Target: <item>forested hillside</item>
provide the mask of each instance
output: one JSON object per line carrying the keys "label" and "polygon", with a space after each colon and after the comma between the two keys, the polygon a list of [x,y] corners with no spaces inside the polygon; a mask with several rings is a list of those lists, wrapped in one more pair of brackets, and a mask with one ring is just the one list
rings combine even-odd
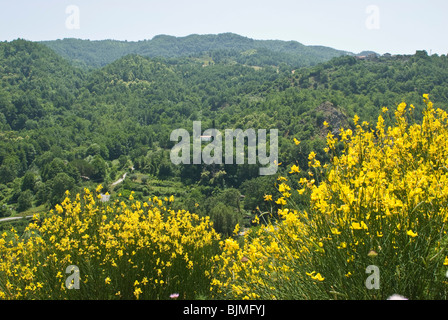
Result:
{"label": "forested hillside", "polygon": [[[179,39],[164,36],[138,43],[103,42],[99,44],[86,41],[66,40],[43,44],[21,40],[0,43],[0,216],[27,214],[60,203],[66,190],[77,191],[100,184],[115,199],[126,199],[133,190],[135,199],[144,199],[150,196],[177,196],[175,206],[213,217],[218,232],[229,234],[237,222],[244,218],[247,224],[256,208],[267,208],[263,196],[272,193],[277,176],[259,177],[258,165],[173,165],[168,154],[175,143],[169,140],[173,129],[184,128],[191,132],[193,121],[202,121],[202,129],[215,128],[220,130],[236,128],[279,129],[279,174],[290,171],[291,165],[296,164],[306,171],[308,165],[308,153],[314,150],[322,162],[329,160],[325,151],[326,124],[334,134],[354,124],[350,119],[357,113],[361,121],[374,122],[384,107],[396,106],[403,101],[412,101],[415,106],[415,121],[420,119],[424,105],[421,101],[422,94],[429,93],[433,101],[442,106],[448,103],[448,58],[419,52],[412,56],[396,56],[362,59],[347,55],[328,60],[339,53],[329,49],[304,47],[295,43],[260,42],[229,35],[205,38],[196,36]],[[52,45],[56,51],[73,60],[78,68],[45,45]],[[122,184],[112,184],[126,173],[127,177]],[[300,56],[291,53],[300,49],[308,54]],[[299,148],[294,144],[294,138],[301,142]],[[177,51],[172,48],[180,41]]]}
{"label": "forested hillside", "polygon": [[136,54],[147,57],[158,57],[175,58],[192,56],[211,55],[215,61],[230,60],[243,64],[258,66],[273,65],[277,66],[282,63],[299,67],[314,65],[342,55],[354,55],[351,53],[322,46],[306,46],[295,41],[261,40],[255,40],[230,33],[214,35],[192,35],[184,37],[178,37],[163,35],[157,36],[150,40],[134,42],[109,40],[95,41],[76,39],[67,39],[52,41],[42,41],[46,45],[62,56],[70,60],[74,65],[86,68],[95,68],[102,67],[128,54]]}

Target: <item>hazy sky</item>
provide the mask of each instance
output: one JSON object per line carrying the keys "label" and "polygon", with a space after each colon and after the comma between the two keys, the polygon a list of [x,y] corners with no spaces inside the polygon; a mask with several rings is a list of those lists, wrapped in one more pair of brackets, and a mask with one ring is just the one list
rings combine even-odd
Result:
{"label": "hazy sky", "polygon": [[[182,36],[193,34],[213,34],[231,32],[255,39],[268,39],[295,40],[307,45],[322,45],[357,53],[363,50],[372,50],[382,54],[387,52],[411,54],[420,49],[439,54],[448,54],[448,0],[310,0],[306,1],[298,0],[228,0],[224,1],[204,0],[58,0],[0,0],[0,41],[9,41],[19,38],[36,41],[69,38],[76,38],[96,40],[111,39],[134,41],[150,39],[159,34]],[[74,6],[76,11],[67,10]]]}

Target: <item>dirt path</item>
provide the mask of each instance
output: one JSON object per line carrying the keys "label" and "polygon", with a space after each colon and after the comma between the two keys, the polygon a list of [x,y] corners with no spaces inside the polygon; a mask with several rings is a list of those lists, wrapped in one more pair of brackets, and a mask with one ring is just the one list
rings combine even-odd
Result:
{"label": "dirt path", "polygon": [[119,184],[123,182],[125,179],[127,175],[127,173],[126,173],[121,177],[123,178],[121,178],[115,182],[110,185],[113,187],[114,187]]}
{"label": "dirt path", "polygon": [[1,218],[0,221],[1,222],[11,221],[18,220],[25,218],[27,218],[28,219],[34,217],[32,216],[28,216],[24,217],[15,217]]}

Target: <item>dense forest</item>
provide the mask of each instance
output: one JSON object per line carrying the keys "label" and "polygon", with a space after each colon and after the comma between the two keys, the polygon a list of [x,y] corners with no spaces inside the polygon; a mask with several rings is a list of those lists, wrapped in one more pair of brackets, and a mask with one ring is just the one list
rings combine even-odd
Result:
{"label": "dense forest", "polygon": [[299,67],[314,65],[342,55],[353,54],[348,52],[322,46],[307,46],[295,41],[261,40],[256,40],[230,33],[214,35],[191,35],[184,37],[178,37],[163,35],[156,36],[152,39],[135,42],[109,40],[95,41],[76,39],[65,39],[53,41],[41,41],[46,45],[62,56],[68,59],[75,65],[86,69],[102,67],[128,54],[135,54],[147,57],[159,57],[174,58],[207,54],[212,55],[215,62],[230,58],[240,63],[254,66],[287,64]]}
{"label": "dense forest", "polygon": [[[259,165],[172,165],[169,153],[175,142],[169,140],[173,129],[184,128],[191,132],[193,121],[202,121],[202,129],[279,129],[279,174],[290,171],[293,164],[307,170],[309,152],[315,150],[322,163],[329,159],[324,151],[327,129],[337,134],[341,128],[353,125],[351,119],[357,114],[362,121],[374,122],[384,106],[396,106],[404,100],[415,104],[415,122],[420,118],[424,105],[421,101],[422,94],[429,93],[433,102],[442,107],[448,103],[448,57],[435,55],[430,56],[424,51],[408,56],[373,55],[361,57],[327,48],[307,47],[294,43],[272,41],[265,44],[230,34],[214,37],[192,36],[183,39],[182,47],[172,37],[164,36],[137,43],[107,41],[97,42],[69,39],[46,43],[38,43],[22,40],[0,43],[0,217],[30,214],[53,207],[63,199],[66,190],[74,192],[101,184],[113,199],[127,199],[133,190],[135,198],[144,200],[151,196],[176,197],[175,206],[211,217],[218,232],[230,234],[237,222],[251,223],[255,209],[269,210],[262,196],[274,193],[277,176],[259,176]],[[115,184],[124,174],[128,174],[123,182]],[[301,141],[299,149],[293,140]]]}

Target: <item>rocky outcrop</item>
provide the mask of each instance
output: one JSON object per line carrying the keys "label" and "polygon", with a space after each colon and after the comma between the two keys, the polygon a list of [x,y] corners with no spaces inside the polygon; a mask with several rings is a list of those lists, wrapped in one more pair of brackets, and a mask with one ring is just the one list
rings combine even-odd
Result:
{"label": "rocky outcrop", "polygon": [[333,105],[332,103],[327,101],[323,103],[315,109],[316,114],[321,118],[323,118],[322,124],[318,124],[321,126],[318,128],[321,136],[327,136],[328,130],[323,124],[324,120],[329,124],[329,128],[334,136],[339,136],[341,128],[349,128],[349,119],[340,108]]}

